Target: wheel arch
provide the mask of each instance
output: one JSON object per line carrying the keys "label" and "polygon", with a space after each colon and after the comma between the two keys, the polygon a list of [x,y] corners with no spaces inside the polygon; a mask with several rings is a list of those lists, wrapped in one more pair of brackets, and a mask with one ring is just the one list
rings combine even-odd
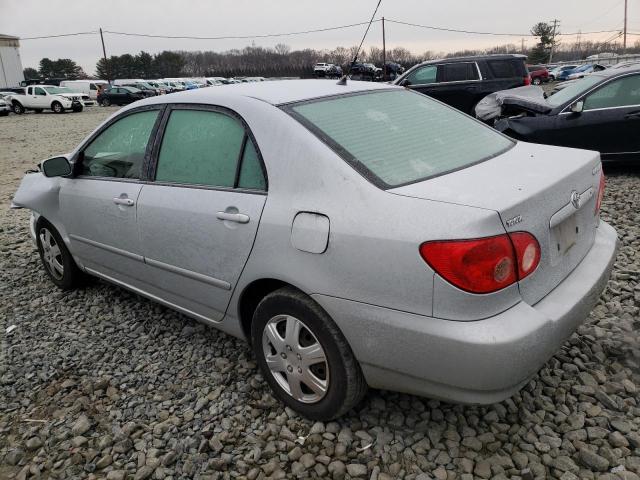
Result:
{"label": "wheel arch", "polygon": [[305,293],[303,290],[288,282],[274,278],[262,278],[253,281],[244,287],[239,297],[237,311],[241,329],[245,339],[251,343],[251,326],[254,312],[262,299],[269,294],[281,288],[289,287]]}

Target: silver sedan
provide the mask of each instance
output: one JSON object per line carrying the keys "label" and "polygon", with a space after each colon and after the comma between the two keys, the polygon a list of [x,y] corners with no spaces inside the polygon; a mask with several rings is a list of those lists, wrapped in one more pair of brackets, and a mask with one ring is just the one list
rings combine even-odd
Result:
{"label": "silver sedan", "polygon": [[607,282],[618,244],[615,230],[598,218],[604,183],[599,153],[517,142],[431,98],[396,86],[354,82],[343,85],[321,79],[223,86],[146,99],[118,111],[69,154],[43,161],[39,172],[26,175],[12,202],[33,212],[31,229],[48,276],[62,289],[78,286],[87,274],[120,285],[228,333],[250,341],[262,373],[280,400],[310,418],[329,420],[357,405],[368,385],[463,403],[490,403],[506,399],[524,385],[588,315]]}

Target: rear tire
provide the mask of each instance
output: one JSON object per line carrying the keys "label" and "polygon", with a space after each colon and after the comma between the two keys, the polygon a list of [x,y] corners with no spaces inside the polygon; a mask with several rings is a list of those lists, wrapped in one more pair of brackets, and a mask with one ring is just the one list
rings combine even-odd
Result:
{"label": "rear tire", "polygon": [[14,102],[12,106],[14,113],[20,115],[25,113],[25,108],[18,102]]}
{"label": "rear tire", "polygon": [[542,82],[540,78],[535,78],[532,80],[532,84],[535,85],[540,85]]}
{"label": "rear tire", "polygon": [[52,282],[62,290],[70,290],[80,285],[84,279],[84,274],[77,266],[60,235],[54,227],[46,220],[40,219],[36,226],[36,238],[38,251],[45,270]]}
{"label": "rear tire", "polygon": [[51,106],[52,109],[55,113],[60,114],[64,113],[65,110],[61,103],[57,101],[54,101]]}
{"label": "rear tire", "polygon": [[294,410],[308,418],[316,420],[328,420],[341,416],[358,404],[365,394],[368,388],[360,367],[348,343],[334,322],[322,308],[305,294],[290,287],[285,287],[270,293],[259,303],[254,314],[251,329],[252,347],[262,373],[277,398]]}

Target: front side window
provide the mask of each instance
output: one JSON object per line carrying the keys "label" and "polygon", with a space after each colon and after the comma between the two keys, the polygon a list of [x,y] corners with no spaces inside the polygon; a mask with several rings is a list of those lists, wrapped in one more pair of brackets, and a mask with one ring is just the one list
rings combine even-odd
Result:
{"label": "front side window", "polygon": [[128,115],[116,121],[99,134],[83,152],[81,175],[91,176],[136,179],[140,178],[145,154],[154,125],[158,116],[158,110],[152,110]]}
{"label": "front side window", "polygon": [[164,135],[159,155],[156,176],[156,181],[198,185],[225,187],[234,187],[237,166],[243,144],[245,129],[238,120],[225,114],[217,112],[192,110],[176,110],[171,113]]}
{"label": "front side window", "polygon": [[443,65],[443,81],[448,82],[478,80],[479,76],[475,63],[454,63]]}
{"label": "front side window", "polygon": [[634,75],[615,80],[608,83],[586,97],[584,103],[584,110],[640,105],[640,75]]}
{"label": "front side window", "polygon": [[408,74],[407,79],[409,83],[414,85],[423,84],[435,83],[437,79],[437,66],[433,65],[430,65],[419,68]]}
{"label": "front side window", "polygon": [[557,107],[577,97],[590,89],[595,85],[603,80],[603,77],[596,75],[589,75],[572,83],[567,87],[552,94],[547,98],[547,102],[554,107]]}
{"label": "front side window", "polygon": [[43,88],[37,87],[35,89],[35,95],[43,96],[47,95],[46,94]]}
{"label": "front side window", "polygon": [[389,188],[419,181],[472,165],[499,154],[513,146],[514,142],[487,126],[462,114],[456,110],[413,91],[393,89],[382,92],[372,92],[332,97],[299,103],[285,108],[355,168],[383,188]]}

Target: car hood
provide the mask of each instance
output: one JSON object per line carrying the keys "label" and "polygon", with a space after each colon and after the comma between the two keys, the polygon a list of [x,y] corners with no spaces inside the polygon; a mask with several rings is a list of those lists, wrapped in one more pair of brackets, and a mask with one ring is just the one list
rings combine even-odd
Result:
{"label": "car hood", "polygon": [[504,90],[492,93],[483,98],[476,106],[475,111],[477,118],[486,121],[499,117],[503,112],[503,106],[515,106],[522,110],[534,113],[545,114],[552,110],[552,106],[547,101],[544,96],[544,92],[541,87],[532,85],[533,86],[525,86],[508,90]]}

